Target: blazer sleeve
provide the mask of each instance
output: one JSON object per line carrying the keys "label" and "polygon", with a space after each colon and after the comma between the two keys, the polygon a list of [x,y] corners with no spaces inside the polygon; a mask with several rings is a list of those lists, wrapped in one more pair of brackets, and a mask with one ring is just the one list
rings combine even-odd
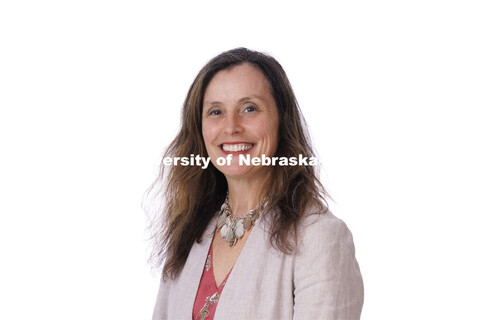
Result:
{"label": "blazer sleeve", "polygon": [[323,213],[308,217],[306,223],[299,231],[299,241],[294,263],[294,319],[309,319],[348,320],[359,319],[363,305],[364,293],[363,281],[358,264],[355,257],[355,249],[351,233],[343,221],[327,213],[327,218],[322,217]]}

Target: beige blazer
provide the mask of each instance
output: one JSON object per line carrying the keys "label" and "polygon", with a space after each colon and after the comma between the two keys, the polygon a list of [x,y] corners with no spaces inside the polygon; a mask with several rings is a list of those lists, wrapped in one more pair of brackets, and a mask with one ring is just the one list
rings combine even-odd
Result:
{"label": "beige blazer", "polygon": [[[299,229],[299,244],[296,254],[289,255],[283,254],[273,248],[270,243],[265,219],[259,219],[253,229],[237,261],[230,274],[218,303],[214,319],[337,319],[342,320],[359,319],[363,305],[364,291],[362,277],[355,256],[355,250],[351,234],[344,222],[329,212],[309,216]],[[214,232],[216,219],[206,229],[202,242],[193,245],[185,265],[179,277],[175,280],[161,281],[153,316],[153,320],[164,319],[191,319],[195,297]]]}

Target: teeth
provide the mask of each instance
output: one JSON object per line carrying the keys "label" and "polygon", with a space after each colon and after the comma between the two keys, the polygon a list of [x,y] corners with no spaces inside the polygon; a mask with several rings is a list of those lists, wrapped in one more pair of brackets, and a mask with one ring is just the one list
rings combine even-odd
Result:
{"label": "teeth", "polygon": [[221,148],[225,151],[235,152],[248,150],[254,146],[251,144],[223,144]]}

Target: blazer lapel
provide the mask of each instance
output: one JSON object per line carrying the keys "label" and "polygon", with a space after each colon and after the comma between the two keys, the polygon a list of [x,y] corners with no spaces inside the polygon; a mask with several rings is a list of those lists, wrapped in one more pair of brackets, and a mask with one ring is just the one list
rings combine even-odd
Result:
{"label": "blazer lapel", "polygon": [[191,319],[192,317],[194,303],[206,260],[213,236],[214,229],[216,224],[216,219],[213,218],[203,235],[201,243],[194,242],[180,277],[176,286],[177,291],[175,295],[176,305],[175,311],[176,315],[172,318],[185,319]]}
{"label": "blazer lapel", "polygon": [[226,319],[230,317],[229,310],[235,307],[235,296],[241,291],[242,285],[245,280],[249,275],[249,270],[254,270],[254,268],[258,268],[258,261],[261,261],[261,257],[264,253],[265,246],[261,244],[265,242],[264,238],[266,233],[265,228],[264,215],[258,219],[243,248],[228,278],[219,300],[215,314],[215,318],[222,319]]}

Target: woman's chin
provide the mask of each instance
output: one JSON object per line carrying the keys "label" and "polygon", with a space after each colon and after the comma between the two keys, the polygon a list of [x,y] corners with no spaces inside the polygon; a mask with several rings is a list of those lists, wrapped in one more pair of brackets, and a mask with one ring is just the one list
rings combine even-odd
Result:
{"label": "woman's chin", "polygon": [[229,166],[216,167],[220,170],[219,171],[223,173],[227,178],[231,177],[232,178],[239,178],[243,176],[247,176],[249,173],[253,168],[246,167],[244,166],[231,165]]}
{"label": "woman's chin", "polygon": [[260,175],[266,174],[266,171],[264,167],[260,166],[243,166],[231,165],[229,166],[219,167],[218,170],[224,174],[226,178],[239,179],[254,177],[255,179],[259,178],[259,174]]}

